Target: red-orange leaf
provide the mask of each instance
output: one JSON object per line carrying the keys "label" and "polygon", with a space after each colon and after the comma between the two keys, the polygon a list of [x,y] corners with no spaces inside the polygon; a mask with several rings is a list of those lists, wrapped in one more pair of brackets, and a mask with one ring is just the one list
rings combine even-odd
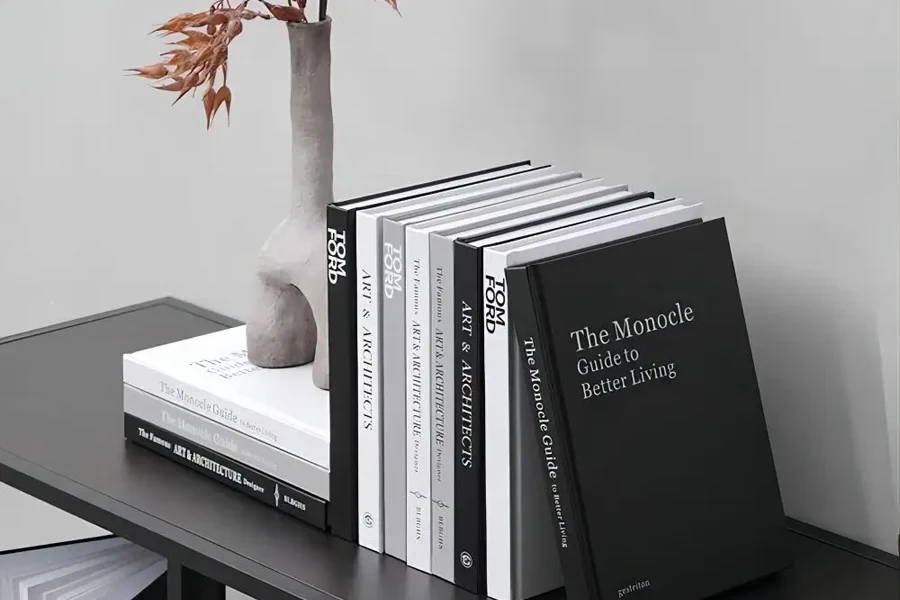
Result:
{"label": "red-orange leaf", "polygon": [[225,24],[228,20],[228,17],[223,13],[220,12],[209,15],[207,19],[207,23],[211,25],[218,26]]}
{"label": "red-orange leaf", "polygon": [[154,86],[156,89],[164,91],[170,91],[174,92],[182,90],[184,82],[183,78],[176,75],[171,83],[159,86]]}
{"label": "red-orange leaf", "polygon": [[209,43],[211,41],[211,37],[201,31],[188,30],[177,32],[186,37],[184,38],[174,43],[174,44],[188,46],[188,47],[196,45]]}
{"label": "red-orange leaf", "polygon": [[151,33],[164,31],[167,32],[175,32],[179,31],[188,25],[188,19],[194,16],[193,13],[183,13],[171,18],[167,22],[153,30]]}
{"label": "red-orange leaf", "polygon": [[231,21],[227,26],[226,31],[228,36],[232,39],[236,37],[242,32],[243,26],[241,20],[236,20]]}
{"label": "red-orange leaf", "polygon": [[276,19],[287,22],[296,22],[305,23],[306,21],[305,15],[303,10],[295,7],[290,7],[274,5],[265,0],[261,0]]}
{"label": "red-orange leaf", "polygon": [[207,129],[209,129],[213,114],[213,108],[217,94],[211,86],[204,94],[202,99],[207,123]]}
{"label": "red-orange leaf", "polygon": [[266,20],[271,20],[272,16],[268,14],[263,13],[250,10],[244,10],[241,14],[241,18],[245,20],[252,20],[256,18],[260,18]]}
{"label": "red-orange leaf", "polygon": [[173,49],[160,54],[160,56],[168,56],[172,57],[169,60],[170,63],[176,60],[183,60],[191,55],[189,50],[183,49]]}
{"label": "red-orange leaf", "polygon": [[196,72],[192,72],[185,78],[183,84],[181,92],[173,103],[173,105],[176,103],[193,88],[199,83],[199,77]]}
{"label": "red-orange leaf", "polygon": [[152,65],[128,69],[126,70],[132,72],[138,76],[150,79],[160,79],[168,75],[168,71],[165,65],[161,64]]}
{"label": "red-orange leaf", "polygon": [[212,113],[214,118],[220,106],[225,103],[229,126],[230,124],[230,109],[232,97],[230,89],[224,84],[216,93]]}

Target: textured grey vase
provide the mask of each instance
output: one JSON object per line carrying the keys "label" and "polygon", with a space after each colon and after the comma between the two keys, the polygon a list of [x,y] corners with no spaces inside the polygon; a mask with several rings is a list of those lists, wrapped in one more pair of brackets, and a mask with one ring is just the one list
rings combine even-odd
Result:
{"label": "textured grey vase", "polygon": [[329,389],[329,375],[326,263],[326,206],[333,201],[333,123],[330,74],[331,60],[330,49],[331,23],[331,18],[308,24],[288,23],[291,72],[290,110],[292,127],[292,195],[289,215],[273,231],[259,254],[253,306],[247,324],[248,358],[255,366],[277,368],[301,365],[313,361],[313,380],[318,388]]}

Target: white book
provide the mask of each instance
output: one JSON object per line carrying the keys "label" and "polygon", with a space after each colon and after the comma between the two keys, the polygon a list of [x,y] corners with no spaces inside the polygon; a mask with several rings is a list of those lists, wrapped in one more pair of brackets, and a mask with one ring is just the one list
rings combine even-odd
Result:
{"label": "white book", "polygon": [[280,369],[262,369],[250,363],[247,357],[246,326],[239,326],[128,354],[123,355],[123,382],[276,448],[327,469],[329,465],[329,393],[314,386],[312,379],[312,364]]}
{"label": "white book", "polygon": [[[514,570],[514,561],[530,550],[513,537],[513,520],[523,520],[523,514],[513,514],[513,509],[529,499],[528,493],[539,497],[538,467],[533,465],[535,475],[530,476],[527,466],[516,473],[519,485],[527,489],[514,489],[513,465],[528,459],[536,445],[522,443],[521,436],[527,436],[527,420],[518,419],[514,409],[519,404],[512,392],[520,373],[511,357],[516,341],[508,321],[510,297],[506,292],[505,268],[646,233],[702,217],[702,204],[674,203],[665,207],[647,207],[603,219],[572,231],[564,230],[483,248],[483,292],[485,397],[491,400],[485,404],[487,543],[487,593],[496,600],[520,600],[549,591],[563,584],[558,563],[525,570]],[[529,480],[537,485],[536,491],[528,490]]]}
{"label": "white book", "polygon": [[382,317],[383,273],[382,219],[392,216],[408,216],[451,207],[543,186],[555,185],[580,176],[576,173],[547,168],[531,171],[380,206],[359,209],[356,216],[357,268],[357,321],[358,407],[358,489],[359,541],[361,545],[377,552],[384,552],[384,493],[383,414]]}

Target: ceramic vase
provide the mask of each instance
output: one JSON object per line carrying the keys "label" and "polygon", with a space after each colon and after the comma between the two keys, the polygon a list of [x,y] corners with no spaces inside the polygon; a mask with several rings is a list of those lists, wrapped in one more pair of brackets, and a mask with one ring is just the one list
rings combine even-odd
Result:
{"label": "ceramic vase", "polygon": [[248,359],[255,365],[267,368],[291,367],[313,362],[313,381],[318,388],[329,389],[329,375],[326,257],[326,206],[333,201],[333,120],[331,96],[331,18],[315,23],[287,23],[289,41],[291,78],[290,105],[292,140],[292,182],[291,203],[288,215],[272,232],[259,253],[251,312],[247,322]]}

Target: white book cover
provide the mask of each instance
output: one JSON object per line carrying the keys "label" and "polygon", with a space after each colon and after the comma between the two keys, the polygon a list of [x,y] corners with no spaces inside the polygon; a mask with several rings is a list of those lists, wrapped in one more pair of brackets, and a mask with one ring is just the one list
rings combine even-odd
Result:
{"label": "white book cover", "polygon": [[380,314],[383,301],[381,295],[380,244],[381,237],[377,217],[360,210],[357,214],[356,242],[357,246],[357,322],[358,444],[357,448],[358,484],[359,545],[380,553],[384,551],[383,430],[382,418],[383,412],[381,393],[383,371],[380,358],[381,340]]}
{"label": "white book cover", "polygon": [[549,591],[562,583],[558,573],[537,572],[521,573],[514,570],[514,546],[521,541],[514,538],[512,527],[514,496],[511,468],[513,462],[511,453],[524,450],[513,446],[516,436],[510,429],[513,422],[511,384],[515,339],[509,325],[509,303],[514,300],[507,294],[505,268],[654,231],[702,217],[702,202],[690,205],[676,204],[662,208],[648,207],[602,219],[588,227],[579,227],[577,231],[562,230],[545,234],[541,239],[527,238],[483,248],[483,293],[485,398],[490,400],[485,403],[485,471],[486,491],[487,593],[496,600],[520,600]]}
{"label": "white book cover", "polygon": [[250,363],[247,357],[245,325],[231,328],[124,355],[123,360],[123,383],[160,397],[176,405],[298,457],[327,469],[329,465],[329,393],[316,387],[312,380],[312,364],[280,369],[262,369]]}

